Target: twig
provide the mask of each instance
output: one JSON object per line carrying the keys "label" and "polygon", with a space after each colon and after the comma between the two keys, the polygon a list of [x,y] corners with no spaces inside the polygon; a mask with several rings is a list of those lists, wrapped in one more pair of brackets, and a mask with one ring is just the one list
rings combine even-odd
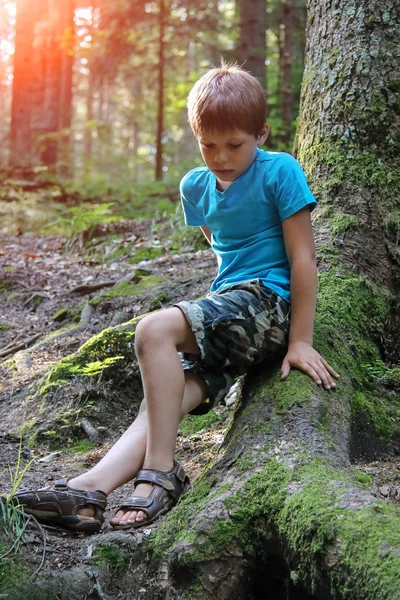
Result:
{"label": "twig", "polygon": [[43,548],[42,559],[40,565],[32,575],[32,579],[34,579],[40,571],[42,568],[44,564],[46,552],[46,540],[47,542],[46,534],[40,523],[38,522],[36,518],[31,515],[32,518],[36,523],[42,533],[43,537]]}
{"label": "twig", "polygon": [[90,422],[88,419],[82,418],[81,421],[81,426],[87,435],[90,441],[95,444],[99,444],[101,440],[101,436],[100,434]]}
{"label": "twig", "polygon": [[10,345],[0,351],[0,358],[3,358],[18,351],[26,348],[29,346],[44,334],[42,333],[38,333],[33,336],[29,338],[28,338],[20,343],[12,346]]}
{"label": "twig", "polygon": [[91,292],[99,290],[106,287],[112,287],[114,286],[116,282],[114,281],[108,281],[90,285],[80,285],[70,290],[70,294],[76,293],[87,294],[91,293]]}

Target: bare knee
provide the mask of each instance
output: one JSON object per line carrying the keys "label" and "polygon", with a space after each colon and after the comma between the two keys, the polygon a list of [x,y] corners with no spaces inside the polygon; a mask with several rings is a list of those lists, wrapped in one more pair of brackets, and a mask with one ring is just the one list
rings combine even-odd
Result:
{"label": "bare knee", "polygon": [[137,325],[135,336],[135,350],[138,358],[142,357],[147,351],[153,351],[161,345],[170,345],[179,351],[186,352],[198,353],[198,347],[194,335],[189,326],[188,322],[179,308],[174,307],[153,313],[143,318]]}
{"label": "bare knee", "polygon": [[174,337],[166,324],[167,315],[163,315],[165,311],[159,311],[159,312],[151,314],[143,318],[137,325],[135,335],[135,351],[137,356],[140,357],[144,355],[147,351],[155,348],[162,342],[164,343],[170,341],[174,344]]}

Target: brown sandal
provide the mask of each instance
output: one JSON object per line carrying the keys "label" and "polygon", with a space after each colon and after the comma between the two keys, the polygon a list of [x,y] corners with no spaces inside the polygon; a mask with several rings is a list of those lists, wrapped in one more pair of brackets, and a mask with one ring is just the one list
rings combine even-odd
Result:
{"label": "brown sandal", "polygon": [[117,512],[121,510],[130,511],[144,511],[148,517],[138,522],[121,525],[111,525],[115,529],[127,529],[136,528],[148,525],[152,523],[165,514],[176,504],[180,496],[189,490],[190,486],[190,481],[180,464],[174,461],[174,466],[171,471],[165,472],[154,469],[144,469],[139,472],[134,483],[135,487],[141,483],[149,483],[154,486],[148,497],[142,497],[134,496],[119,506]]}
{"label": "brown sandal", "polygon": [[[88,491],[69,488],[66,479],[62,479],[55,482],[54,488],[34,491],[21,491],[13,496],[13,504],[23,507],[25,513],[32,515],[39,521],[43,523],[63,525],[61,526],[78,532],[95,533],[99,531],[104,521],[104,513],[107,502],[107,495],[101,491]],[[91,517],[78,514],[78,510],[92,505],[95,510],[95,516]]]}

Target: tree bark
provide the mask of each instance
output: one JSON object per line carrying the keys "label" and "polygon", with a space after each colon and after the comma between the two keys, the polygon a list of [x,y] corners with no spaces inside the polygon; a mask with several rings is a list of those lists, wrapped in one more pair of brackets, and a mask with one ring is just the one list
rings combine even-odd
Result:
{"label": "tree bark", "polygon": [[237,61],[247,70],[257,77],[264,90],[266,87],[266,41],[267,13],[265,0],[239,0],[238,4],[240,24],[240,32],[236,50]]}

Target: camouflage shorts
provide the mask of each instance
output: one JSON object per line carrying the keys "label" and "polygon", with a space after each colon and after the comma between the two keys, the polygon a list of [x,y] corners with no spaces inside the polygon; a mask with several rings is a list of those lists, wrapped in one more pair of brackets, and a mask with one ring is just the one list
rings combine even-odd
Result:
{"label": "camouflage shorts", "polygon": [[290,317],[290,304],[256,279],[236,285],[226,290],[211,293],[202,299],[194,301],[182,301],[176,304],[184,313],[195,336],[201,355],[181,354],[181,360],[183,368],[199,375],[205,380],[209,391],[209,400],[193,412],[206,412],[227,395],[236,378],[245,373],[250,366],[275,358],[283,353],[287,346]]}

